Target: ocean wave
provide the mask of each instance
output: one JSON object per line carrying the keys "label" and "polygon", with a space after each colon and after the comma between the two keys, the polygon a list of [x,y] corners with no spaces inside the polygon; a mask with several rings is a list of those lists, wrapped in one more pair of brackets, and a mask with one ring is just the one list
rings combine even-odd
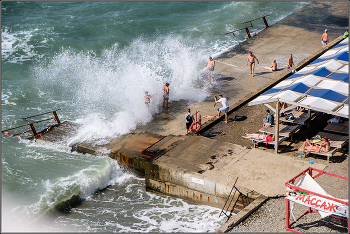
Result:
{"label": "ocean wave", "polygon": [[18,209],[22,209],[22,213],[31,216],[39,216],[55,209],[62,210],[69,210],[71,206],[75,206],[76,205],[93,194],[97,191],[115,183],[122,183],[131,178],[133,176],[122,171],[117,162],[117,161],[107,158],[102,165],[92,165],[79,171],[72,175],[65,177],[60,177],[55,180],[46,180],[41,183],[45,191],[41,194],[38,202]]}
{"label": "ocean wave", "polygon": [[[35,78],[38,88],[41,92],[41,97],[50,100],[59,100],[70,104],[73,111],[81,115],[75,121],[84,125],[79,134],[71,141],[70,145],[78,141],[93,140],[106,137],[112,137],[129,132],[139,124],[144,124],[150,121],[153,115],[160,111],[162,100],[162,87],[166,81],[170,83],[170,102],[183,99],[191,101],[202,101],[207,97],[209,84],[197,85],[195,82],[201,79],[201,69],[207,57],[204,50],[200,51],[185,38],[173,35],[160,37],[155,41],[141,37],[133,41],[129,47],[120,48],[118,44],[104,50],[101,55],[97,55],[92,51],[75,51],[71,49],[63,49],[52,58],[36,64],[32,69],[32,73]],[[150,107],[146,107],[144,103],[144,95],[145,91],[152,95]]]}

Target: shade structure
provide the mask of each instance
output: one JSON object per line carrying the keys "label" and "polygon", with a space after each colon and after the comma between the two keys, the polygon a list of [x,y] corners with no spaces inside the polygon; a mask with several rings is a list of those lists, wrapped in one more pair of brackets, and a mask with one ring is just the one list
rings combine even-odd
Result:
{"label": "shade structure", "polygon": [[247,104],[250,106],[260,104],[264,104],[279,101],[317,111],[340,116],[345,118],[349,118],[348,107],[349,72],[348,71],[349,52],[348,45],[348,37],[336,46],[329,50],[299,71],[279,83]]}

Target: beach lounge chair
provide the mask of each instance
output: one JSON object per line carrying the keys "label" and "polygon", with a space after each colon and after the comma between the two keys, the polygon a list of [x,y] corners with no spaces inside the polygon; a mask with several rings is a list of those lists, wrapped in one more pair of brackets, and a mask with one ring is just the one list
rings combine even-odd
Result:
{"label": "beach lounge chair", "polygon": [[[253,144],[253,148],[257,148],[255,147],[260,143],[261,143],[266,145],[266,141],[265,139],[262,141],[259,139],[250,138],[249,140],[251,140]],[[288,138],[286,137],[279,137],[279,143],[280,143]],[[271,145],[275,145],[275,140],[271,140],[273,141],[269,141],[267,144]]]}
{"label": "beach lounge chair", "polygon": [[285,122],[300,125],[304,125],[313,118],[316,117],[316,113],[315,112],[311,112],[311,117],[308,116],[310,115],[306,112],[293,110],[292,111],[288,111],[284,112],[285,115],[292,114],[293,114],[294,118],[293,120],[286,120],[285,117],[280,117],[280,120],[283,122]]}
{"label": "beach lounge chair", "polygon": [[[286,138],[291,137],[291,141],[292,139],[292,135],[302,126],[300,125],[296,125],[292,126],[288,125],[279,124],[279,135],[280,137],[284,137]],[[266,127],[264,127],[260,129],[259,128],[259,132],[262,132],[268,134],[275,134],[275,125],[272,126]]]}
{"label": "beach lounge chair", "polygon": [[349,135],[347,134],[349,133],[348,124],[350,122],[346,121],[342,123],[331,123],[327,125],[324,129],[326,131],[336,133],[340,133]]}
{"label": "beach lounge chair", "polygon": [[[309,151],[302,149],[302,146],[297,150],[300,151],[305,155],[305,157],[309,154],[313,154],[317,155],[326,156],[327,157],[327,161],[329,164],[329,158],[333,156],[336,152],[346,145],[349,139],[348,136],[341,135],[324,132],[319,132],[314,136],[320,136],[321,138],[326,137],[327,137],[330,144],[330,150],[327,152],[318,152],[318,153],[311,151]],[[312,140],[316,137],[314,137],[309,140]],[[314,144],[320,144],[320,142],[316,143]]]}

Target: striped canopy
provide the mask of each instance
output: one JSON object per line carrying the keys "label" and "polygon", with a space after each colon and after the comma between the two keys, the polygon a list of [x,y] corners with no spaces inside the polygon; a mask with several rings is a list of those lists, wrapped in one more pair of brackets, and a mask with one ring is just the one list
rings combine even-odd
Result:
{"label": "striped canopy", "polygon": [[326,52],[314,61],[302,69],[286,79],[282,81],[249,103],[249,106],[260,104],[264,104],[277,101],[299,106],[306,108],[347,118],[349,117],[348,109],[349,69],[348,64],[349,58],[348,37],[336,46]]}

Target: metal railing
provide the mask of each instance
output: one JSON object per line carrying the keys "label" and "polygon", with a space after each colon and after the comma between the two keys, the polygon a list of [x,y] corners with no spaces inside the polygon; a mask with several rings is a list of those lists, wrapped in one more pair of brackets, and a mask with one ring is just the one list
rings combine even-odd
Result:
{"label": "metal railing", "polygon": [[[32,132],[35,139],[39,138],[42,135],[49,131],[53,126],[53,122],[55,121],[57,122],[57,126],[59,126],[61,123],[58,117],[56,112],[61,109],[58,109],[56,110],[40,114],[22,118],[24,120],[26,120],[31,118],[40,116],[51,113],[53,114],[53,118],[48,118],[32,122],[19,126],[3,130],[1,132],[11,137],[19,137],[24,134],[30,132]],[[43,132],[39,133],[37,132],[34,126],[34,124],[46,121],[50,121],[48,120],[52,120],[52,124]],[[21,133],[11,134],[7,131],[9,131],[20,128],[22,127],[28,127]]]}
{"label": "metal railing", "polygon": [[234,32],[241,31],[239,30],[245,29],[249,39],[250,37],[251,39],[251,35],[249,31],[249,27],[253,27],[252,21],[254,21],[262,18],[264,22],[265,26],[265,28],[269,27],[269,26],[265,17],[270,15],[266,15],[255,19],[244,22],[242,23],[244,24],[249,22],[251,25],[247,27],[245,27],[229,32],[228,32],[223,35],[231,34],[232,32],[233,36],[235,36]]}
{"label": "metal railing", "polygon": [[[225,215],[227,218],[228,221],[232,215],[233,211],[238,200],[241,194],[238,190],[235,186],[238,179],[238,177],[237,177],[235,182],[226,201],[219,215],[220,218],[221,214],[225,214]],[[235,200],[232,206],[231,210],[229,210],[232,202],[235,197],[235,195],[237,191],[238,191],[238,195],[237,195]],[[231,196],[232,192],[235,188],[235,191],[231,198]],[[228,215],[227,212],[227,211],[230,211]],[[228,205],[227,207],[225,206]],[[223,211],[226,210],[225,212]]]}

